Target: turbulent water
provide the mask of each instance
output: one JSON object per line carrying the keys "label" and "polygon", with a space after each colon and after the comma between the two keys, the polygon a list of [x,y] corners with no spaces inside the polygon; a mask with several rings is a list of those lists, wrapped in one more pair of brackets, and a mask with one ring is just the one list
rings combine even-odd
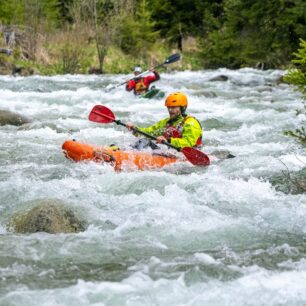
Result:
{"label": "turbulent water", "polygon": [[[110,166],[91,163],[74,163],[64,157],[60,147],[66,139],[75,139],[89,144],[106,145],[114,143],[124,146],[135,141],[135,137],[125,129],[114,124],[99,124],[88,121],[88,115],[94,104],[102,104],[113,110],[118,120],[135,122],[138,126],[147,126],[167,116],[163,100],[136,99],[121,87],[109,92],[105,89],[128,79],[127,75],[108,76],[0,77],[0,108],[16,112],[32,119],[32,123],[20,127],[5,125],[0,127],[1,152],[0,157],[0,305],[234,305],[306,305],[306,193],[285,193],[272,183],[272,178],[284,176],[302,170],[306,163],[306,150],[293,139],[284,135],[283,131],[305,125],[305,115],[296,116],[295,110],[302,107],[302,97],[287,85],[276,82],[284,71],[261,71],[250,69],[234,71],[221,69],[216,71],[182,72],[162,75],[157,85],[166,92],[183,91],[189,98],[188,112],[199,119],[203,127],[204,151],[209,154],[215,150],[229,150],[236,158],[216,161],[206,168],[195,167],[190,164],[175,164],[155,171],[115,172]],[[77,234],[16,234],[6,229],[11,217],[32,202],[39,199],[61,199],[88,223],[87,231]],[[227,75],[228,81],[210,81],[218,75]]]}

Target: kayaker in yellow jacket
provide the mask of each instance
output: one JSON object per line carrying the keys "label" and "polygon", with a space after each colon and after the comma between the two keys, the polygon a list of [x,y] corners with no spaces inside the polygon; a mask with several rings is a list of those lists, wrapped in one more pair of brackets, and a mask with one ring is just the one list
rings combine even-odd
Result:
{"label": "kayaker in yellow jacket", "polygon": [[[136,128],[153,136],[157,137],[157,143],[167,142],[174,146],[179,148],[190,147],[195,147],[200,148],[202,144],[202,128],[198,120],[195,118],[186,114],[186,110],[188,105],[188,100],[185,94],[180,92],[176,92],[171,94],[166,98],[165,103],[169,113],[169,117],[162,120],[151,126],[144,128],[136,127]],[[134,126],[135,127],[133,123],[130,122],[125,125],[131,130]]]}

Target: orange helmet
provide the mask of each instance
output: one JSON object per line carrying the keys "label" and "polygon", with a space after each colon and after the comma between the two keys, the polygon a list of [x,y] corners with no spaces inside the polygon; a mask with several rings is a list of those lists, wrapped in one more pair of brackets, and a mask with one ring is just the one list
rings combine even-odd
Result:
{"label": "orange helmet", "polygon": [[180,92],[176,92],[169,95],[168,96],[165,101],[165,106],[168,107],[174,107],[179,106],[177,107],[182,107],[186,108],[188,104],[187,96],[184,94]]}

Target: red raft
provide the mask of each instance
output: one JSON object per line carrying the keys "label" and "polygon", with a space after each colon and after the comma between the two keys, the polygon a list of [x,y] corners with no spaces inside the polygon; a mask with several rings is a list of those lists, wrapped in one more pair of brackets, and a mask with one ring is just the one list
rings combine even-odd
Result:
{"label": "red raft", "polygon": [[81,161],[85,161],[106,162],[112,165],[114,169],[119,171],[123,169],[135,169],[142,170],[149,169],[160,168],[173,163],[180,161],[187,161],[183,158],[178,158],[174,156],[170,156],[155,154],[151,154],[147,152],[133,151],[127,151],[115,150],[111,148],[107,147],[101,147],[85,144],[72,140],[66,140],[62,146],[65,156],[70,159],[77,162]]}

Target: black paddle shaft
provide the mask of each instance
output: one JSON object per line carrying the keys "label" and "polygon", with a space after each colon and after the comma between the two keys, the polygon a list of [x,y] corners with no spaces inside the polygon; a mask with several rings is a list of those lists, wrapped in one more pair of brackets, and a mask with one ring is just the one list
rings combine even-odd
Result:
{"label": "black paddle shaft", "polygon": [[[155,68],[156,68],[169,64],[173,63],[181,59],[179,58],[181,57],[179,53],[175,53],[167,58],[164,62],[154,67]],[[128,80],[116,85],[109,89],[107,90],[111,90],[116,88],[129,82],[131,80],[136,78],[131,78],[133,79]],[[147,70],[139,75],[138,77],[150,71],[151,70]]]}
{"label": "black paddle shaft", "polygon": [[[138,129],[134,127],[131,129],[135,132],[143,135],[150,139],[155,140],[157,140],[157,138],[149,134]],[[174,146],[169,143],[164,141],[163,144],[176,150],[179,152],[180,150],[181,149]],[[121,125],[122,126],[127,127],[127,125],[119,120],[114,120],[114,121],[117,125]]]}
{"label": "black paddle shaft", "polygon": [[[204,153],[194,148],[190,147],[179,148],[172,145],[166,141],[163,141],[162,143],[184,154],[188,161],[190,161],[193,165],[202,166],[207,166],[210,164],[209,157]],[[118,125],[121,125],[128,128],[127,124],[115,119],[115,115],[113,114],[111,110],[104,106],[96,105],[92,110],[89,115],[89,120],[100,123],[109,123],[114,122]],[[157,140],[157,138],[138,129],[138,128],[133,127],[128,129],[130,129],[137,133],[141,134],[152,140]]]}

